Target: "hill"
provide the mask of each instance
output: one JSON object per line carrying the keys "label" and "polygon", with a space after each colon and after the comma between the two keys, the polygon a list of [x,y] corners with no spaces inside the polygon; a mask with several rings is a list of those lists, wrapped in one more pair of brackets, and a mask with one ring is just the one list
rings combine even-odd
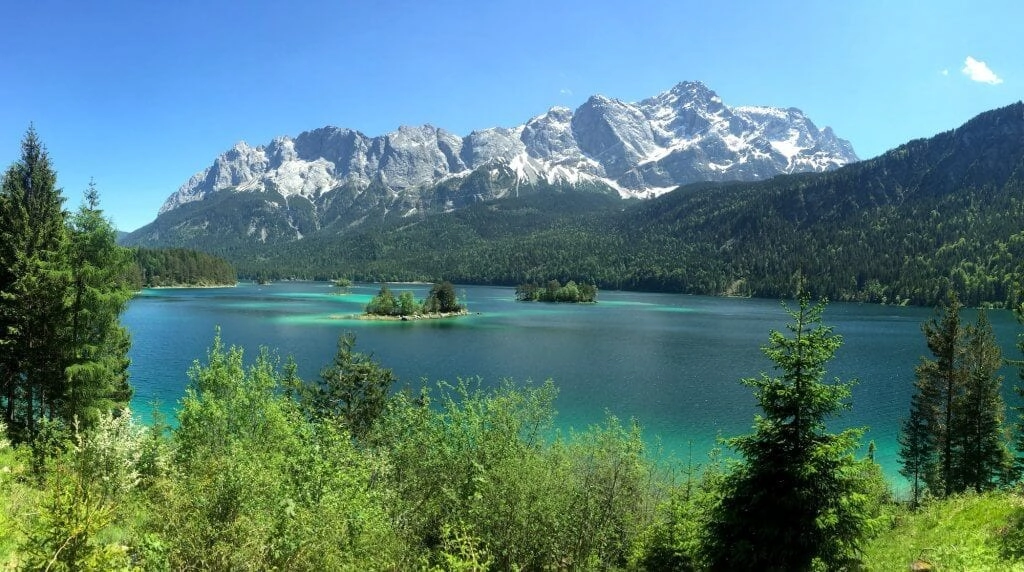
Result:
{"label": "hill", "polygon": [[463,210],[380,226],[341,236],[318,235],[309,240],[261,250],[230,252],[244,275],[257,271],[313,277],[343,274],[362,280],[446,279],[458,282],[513,285],[548,278],[585,280],[603,288],[677,291],[699,294],[777,297],[792,294],[797,274],[804,276],[814,293],[834,300],[933,305],[952,286],[969,305],[1013,305],[1019,302],[1024,278],[1019,260],[1024,259],[1024,183],[1024,105],[1019,103],[979,115],[959,128],[925,139],[912,141],[875,158],[827,173],[782,176],[760,183],[704,183],[687,186],[649,201],[627,203],[592,195],[570,194],[524,197],[474,205]]}

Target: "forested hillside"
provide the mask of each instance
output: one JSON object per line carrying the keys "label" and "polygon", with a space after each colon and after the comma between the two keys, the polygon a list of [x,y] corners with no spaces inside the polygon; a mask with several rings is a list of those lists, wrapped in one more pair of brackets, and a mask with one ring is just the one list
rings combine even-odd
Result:
{"label": "forested hillside", "polygon": [[235,247],[219,251],[235,261],[242,276],[263,272],[281,276],[326,277],[342,274],[361,280],[450,280],[456,282],[512,285],[550,279],[587,281],[605,289],[642,289],[718,295],[791,296],[797,275],[805,276],[810,292],[833,299],[890,303],[936,304],[951,286],[967,305],[1015,305],[1024,284],[1024,273],[1018,261],[1024,258],[1024,179],[1024,107],[1020,103],[980,115],[957,130],[903,145],[879,157],[828,173],[782,176],[761,183],[695,184],[650,201],[622,202],[607,197],[568,193],[539,195],[476,205],[460,211],[340,235],[322,233],[297,242],[258,249]]}
{"label": "forested hillside", "polygon": [[222,258],[202,252],[181,248],[154,249],[142,248],[134,248],[133,252],[135,263],[133,271],[133,283],[137,288],[146,287],[199,286],[232,285],[237,281],[235,269],[231,264]]}

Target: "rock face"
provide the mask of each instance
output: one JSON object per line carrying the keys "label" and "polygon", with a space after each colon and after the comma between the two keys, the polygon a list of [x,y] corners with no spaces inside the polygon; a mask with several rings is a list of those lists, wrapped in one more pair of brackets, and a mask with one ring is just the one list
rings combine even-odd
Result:
{"label": "rock face", "polygon": [[[242,141],[216,159],[211,166],[193,176],[165,201],[158,214],[162,217],[191,203],[230,193],[271,193],[267,200],[279,209],[294,210],[296,200],[308,201],[306,226],[314,231],[341,219],[352,225],[375,209],[406,216],[420,212],[458,208],[471,202],[555,187],[574,187],[632,197],[653,197],[681,185],[698,181],[757,180],[785,173],[829,170],[857,160],[851,145],[827,128],[820,130],[797,108],[727,107],[715,93],[699,82],[684,82],[656,96],[633,104],[595,94],[575,111],[557,106],[517,127],[483,129],[462,137],[434,126],[404,127],[383,136],[373,137],[348,129],[327,126],[253,148]],[[304,234],[296,228],[293,239]]]}

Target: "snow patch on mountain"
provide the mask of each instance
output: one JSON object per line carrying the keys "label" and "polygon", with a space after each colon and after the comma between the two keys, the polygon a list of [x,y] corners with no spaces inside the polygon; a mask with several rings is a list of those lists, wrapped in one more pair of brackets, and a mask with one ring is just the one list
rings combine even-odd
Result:
{"label": "snow patch on mountain", "polygon": [[[275,192],[285,197],[300,196],[315,202],[340,188],[368,189],[371,185],[384,189],[384,196],[355,193],[353,200],[406,202],[394,207],[407,215],[422,208],[418,198],[440,183],[456,187],[480,172],[491,184],[482,196],[477,186],[470,197],[447,196],[443,202],[449,207],[469,201],[500,197],[529,185],[589,185],[613,190],[623,197],[651,198],[687,183],[705,180],[759,180],[783,173],[830,170],[858,159],[851,146],[826,127],[820,130],[800,110],[758,106],[727,107],[716,93],[700,82],[683,82],[656,96],[634,103],[595,94],[576,109],[556,106],[518,126],[481,129],[463,137],[430,125],[404,126],[383,136],[371,137],[347,128],[324,127],[292,137],[278,137],[265,146],[252,147],[241,141],[187,181],[161,207],[160,214],[218,192]],[[506,173],[510,178],[509,188],[500,188]]]}

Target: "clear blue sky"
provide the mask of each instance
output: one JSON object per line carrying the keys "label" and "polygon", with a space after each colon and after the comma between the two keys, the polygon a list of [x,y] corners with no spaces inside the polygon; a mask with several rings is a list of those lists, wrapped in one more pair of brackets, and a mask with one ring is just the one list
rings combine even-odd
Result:
{"label": "clear blue sky", "polygon": [[906,141],[953,128],[981,112],[1024,98],[1024,45],[1021,38],[1024,4],[1016,0],[975,2],[875,0],[845,2],[633,0],[629,3],[592,0],[309,2],[188,0],[64,1],[16,1],[4,7],[0,29],[0,165],[17,160],[21,137],[32,122],[49,150],[70,208],[76,208],[91,176],[95,179],[104,209],[120,229],[131,230],[152,220],[165,198],[239,139],[255,145],[325,125],[354,128],[375,137],[403,125],[430,123],[461,135],[486,127],[516,125],[556,105],[575,107],[595,92],[631,102],[657,94],[684,80],[702,80],[729,105],[794,106],[850,141],[861,158],[870,158]]}

